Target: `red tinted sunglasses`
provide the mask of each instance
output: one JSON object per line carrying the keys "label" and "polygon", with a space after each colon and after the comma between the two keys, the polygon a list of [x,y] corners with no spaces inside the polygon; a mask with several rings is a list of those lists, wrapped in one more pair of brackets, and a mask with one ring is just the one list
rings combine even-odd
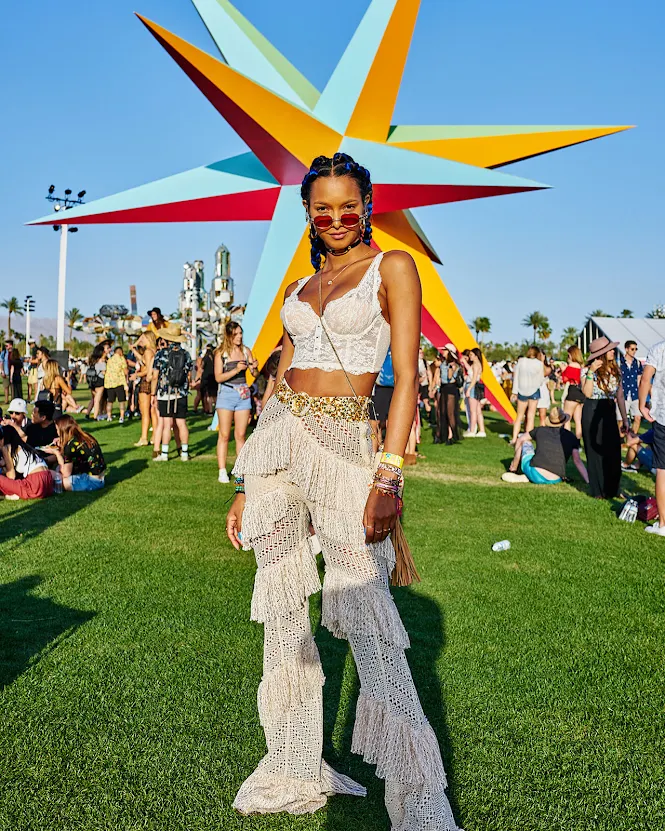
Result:
{"label": "red tinted sunglasses", "polygon": [[[356,213],[349,213],[347,214],[342,214],[339,220],[340,224],[345,228],[349,230],[358,226],[362,217]],[[315,226],[318,231],[325,231],[330,229],[336,220],[331,215],[321,215],[316,217],[312,220]]]}

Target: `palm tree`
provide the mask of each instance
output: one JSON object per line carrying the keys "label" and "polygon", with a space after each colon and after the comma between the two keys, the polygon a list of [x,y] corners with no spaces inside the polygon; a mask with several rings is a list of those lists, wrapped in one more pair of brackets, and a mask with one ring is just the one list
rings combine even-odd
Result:
{"label": "palm tree", "polygon": [[661,305],[656,305],[653,310],[648,313],[646,317],[650,319],[665,319],[665,304]]}
{"label": "palm tree", "polygon": [[600,309],[596,309],[596,310],[591,311],[588,316],[589,317],[611,317],[613,316]]}
{"label": "palm tree", "polygon": [[69,327],[69,341],[73,340],[72,339],[72,333],[75,326],[77,322],[83,318],[83,315],[77,307],[72,307],[68,312],[67,310],[66,315]]}
{"label": "palm tree", "polygon": [[573,326],[568,326],[563,331],[562,338],[560,346],[561,350],[564,350],[576,343],[578,338],[579,332],[578,328]]}
{"label": "palm tree", "polygon": [[479,333],[489,333],[491,330],[491,323],[489,317],[478,317],[469,323],[471,329],[472,328],[475,332],[477,342],[478,340]]}
{"label": "palm tree", "polygon": [[6,298],[0,305],[0,307],[7,309],[8,316],[7,321],[8,319],[7,331],[11,333],[12,332],[11,325],[11,318],[12,314],[19,316],[23,316],[23,311],[17,297],[12,297],[7,300]]}
{"label": "palm tree", "polygon": [[623,309],[619,315],[620,318],[634,318],[634,314],[633,311],[627,309]]}
{"label": "palm tree", "polygon": [[542,325],[544,321],[548,325],[547,318],[538,311],[534,311],[528,315],[523,319],[522,324],[525,327],[531,327],[533,330],[533,341],[535,344],[537,331]]}
{"label": "palm tree", "polygon": [[544,316],[538,328],[538,336],[544,341],[548,341],[552,333],[548,318]]}

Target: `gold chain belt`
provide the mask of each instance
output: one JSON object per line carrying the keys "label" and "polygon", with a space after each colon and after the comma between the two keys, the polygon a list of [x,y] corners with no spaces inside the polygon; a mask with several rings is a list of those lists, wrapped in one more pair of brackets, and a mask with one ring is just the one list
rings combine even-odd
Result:
{"label": "gold chain belt", "polygon": [[365,396],[358,396],[357,398],[336,396],[320,397],[311,396],[304,392],[297,392],[291,389],[283,378],[275,389],[275,396],[277,400],[286,405],[294,416],[302,417],[309,413],[316,415],[325,415],[337,420],[358,421],[366,421],[368,417],[368,407],[370,399]]}

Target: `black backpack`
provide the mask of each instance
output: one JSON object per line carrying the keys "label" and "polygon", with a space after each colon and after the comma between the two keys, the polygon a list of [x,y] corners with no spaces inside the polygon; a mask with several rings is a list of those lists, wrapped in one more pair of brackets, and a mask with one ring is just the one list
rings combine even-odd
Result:
{"label": "black backpack", "polygon": [[169,389],[174,389],[184,387],[187,377],[186,368],[188,357],[187,353],[181,348],[174,348],[169,351],[165,372],[165,376]]}

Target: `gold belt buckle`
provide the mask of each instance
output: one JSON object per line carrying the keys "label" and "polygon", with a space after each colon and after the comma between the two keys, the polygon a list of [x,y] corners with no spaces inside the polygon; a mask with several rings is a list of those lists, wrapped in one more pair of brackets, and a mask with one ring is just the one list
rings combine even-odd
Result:
{"label": "gold belt buckle", "polygon": [[293,415],[297,417],[302,417],[310,410],[311,404],[311,398],[308,396],[302,393],[295,392],[291,397],[288,403],[288,405]]}

